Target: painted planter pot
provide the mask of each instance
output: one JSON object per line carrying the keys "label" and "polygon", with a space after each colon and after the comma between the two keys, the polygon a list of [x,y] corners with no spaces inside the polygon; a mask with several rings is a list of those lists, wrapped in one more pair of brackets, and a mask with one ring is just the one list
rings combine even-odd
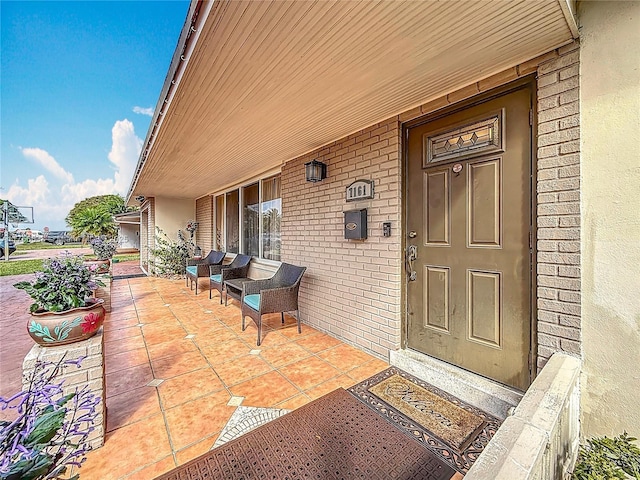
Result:
{"label": "painted planter pot", "polygon": [[104,259],[102,260],[84,260],[84,264],[91,268],[92,265],[95,265],[95,269],[92,273],[99,274],[108,273],[110,268],[111,263],[109,259]]}
{"label": "painted planter pot", "polygon": [[87,300],[87,306],[60,312],[52,312],[44,311],[31,313],[31,318],[28,322],[27,327],[28,333],[35,342],[42,346],[56,346],[68,344],[85,340],[95,335],[103,323],[105,317],[104,300],[91,298]]}

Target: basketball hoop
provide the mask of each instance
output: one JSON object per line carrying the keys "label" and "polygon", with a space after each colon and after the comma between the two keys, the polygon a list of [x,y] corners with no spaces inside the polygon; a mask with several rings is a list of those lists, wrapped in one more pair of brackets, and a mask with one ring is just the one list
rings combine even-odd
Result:
{"label": "basketball hoop", "polygon": [[4,257],[6,261],[8,261],[9,253],[9,222],[15,229],[20,223],[29,224],[34,224],[33,207],[19,206],[13,205],[10,201],[5,200],[2,205],[2,223],[4,227],[4,237],[2,241],[4,246]]}

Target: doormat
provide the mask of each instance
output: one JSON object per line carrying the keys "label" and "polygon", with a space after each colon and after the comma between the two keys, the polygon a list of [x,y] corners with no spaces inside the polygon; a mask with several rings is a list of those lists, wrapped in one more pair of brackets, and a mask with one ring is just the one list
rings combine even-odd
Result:
{"label": "doormat", "polygon": [[501,424],[500,420],[413,376],[395,367],[392,367],[348,389],[354,395],[397,427],[422,443],[439,457],[461,473],[466,473],[498,429]]}
{"label": "doormat", "polygon": [[156,480],[267,479],[316,479],[331,480],[356,479],[451,480],[461,478],[459,474],[416,440],[409,437],[352,395],[340,388],[289,413],[275,419],[161,476]]}
{"label": "doormat", "polygon": [[139,273],[141,274],[131,274],[119,275],[115,275],[111,278],[114,280],[121,280],[126,279],[139,278],[146,277],[147,275],[143,273]]}

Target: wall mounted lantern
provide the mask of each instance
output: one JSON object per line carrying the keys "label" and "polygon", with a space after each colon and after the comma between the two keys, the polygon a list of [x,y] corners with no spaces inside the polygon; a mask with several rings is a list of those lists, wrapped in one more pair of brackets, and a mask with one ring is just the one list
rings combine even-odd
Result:
{"label": "wall mounted lantern", "polygon": [[305,164],[306,181],[311,182],[319,182],[327,177],[326,170],[326,164],[325,164],[314,159],[314,160]]}

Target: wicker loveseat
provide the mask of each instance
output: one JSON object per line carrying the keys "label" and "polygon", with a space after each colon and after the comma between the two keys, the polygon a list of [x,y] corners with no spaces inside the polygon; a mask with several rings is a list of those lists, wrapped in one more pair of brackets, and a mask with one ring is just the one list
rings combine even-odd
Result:
{"label": "wicker loveseat", "polygon": [[210,275],[209,265],[217,265],[221,264],[225,257],[226,253],[213,250],[212,249],[207,256],[201,259],[188,259],[186,266],[186,284],[193,288],[193,284],[195,281],[195,294],[198,295],[198,278],[207,277]]}
{"label": "wicker loveseat", "polygon": [[258,330],[257,337],[257,345],[261,345],[262,315],[270,313],[281,313],[282,323],[284,323],[284,312],[295,312],[295,316],[299,333],[301,333],[301,327],[298,308],[298,293],[301,280],[306,268],[285,263],[282,263],[274,276],[268,279],[251,281],[247,281],[242,284],[241,309],[242,319],[242,330],[245,330],[245,317],[249,316],[256,324]]}
{"label": "wicker loveseat", "polygon": [[209,297],[212,298],[212,290],[217,289],[220,294],[220,302],[222,305],[222,295],[225,281],[227,280],[247,277],[251,257],[247,255],[238,254],[229,265],[210,265],[209,270],[210,276]]}

